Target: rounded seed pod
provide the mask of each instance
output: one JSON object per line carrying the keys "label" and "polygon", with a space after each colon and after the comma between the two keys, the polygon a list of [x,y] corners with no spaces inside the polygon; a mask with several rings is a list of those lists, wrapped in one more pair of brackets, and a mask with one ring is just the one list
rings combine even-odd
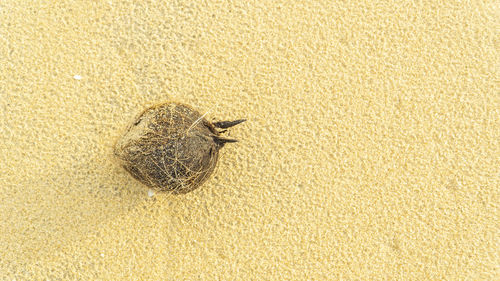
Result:
{"label": "rounded seed pod", "polygon": [[228,128],[238,124],[246,120],[227,121],[211,123],[202,115],[191,107],[187,105],[174,102],[169,102],[147,108],[128,128],[126,132],[117,142],[114,148],[114,153],[121,161],[124,168],[135,178],[144,184],[155,189],[163,191],[170,191],[177,194],[187,193],[197,188],[208,179],[215,169],[219,156],[219,150],[226,144],[237,140],[225,138],[220,135],[227,130],[217,130]]}

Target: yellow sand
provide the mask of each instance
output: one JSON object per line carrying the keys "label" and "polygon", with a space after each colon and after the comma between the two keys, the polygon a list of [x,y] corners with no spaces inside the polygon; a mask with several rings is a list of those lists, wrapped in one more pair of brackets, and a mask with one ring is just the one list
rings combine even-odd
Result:
{"label": "yellow sand", "polygon": [[[500,272],[499,209],[500,162],[499,7],[496,1],[207,1],[43,1],[2,0],[0,10],[0,280],[302,280],[498,280]],[[207,113],[211,120],[247,118],[248,122],[231,130],[231,136],[242,140],[225,148],[216,173],[202,188],[181,197],[161,193],[149,198],[148,190],[119,167],[112,156],[112,145],[135,116],[147,106],[166,100],[178,100]]]}

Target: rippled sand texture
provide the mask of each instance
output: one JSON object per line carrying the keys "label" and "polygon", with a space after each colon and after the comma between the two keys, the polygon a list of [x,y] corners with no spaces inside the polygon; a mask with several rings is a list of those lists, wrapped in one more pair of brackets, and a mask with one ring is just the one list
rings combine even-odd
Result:
{"label": "rippled sand texture", "polygon": [[[22,1],[0,0],[0,273],[0,280],[244,280],[494,280],[499,274],[500,100],[498,38],[498,5],[490,1],[135,1]],[[241,142],[225,146],[214,176],[198,189],[185,195],[152,193],[121,168],[113,156],[113,145],[137,114],[150,105],[170,99],[189,104],[213,120],[249,119],[229,132]]]}

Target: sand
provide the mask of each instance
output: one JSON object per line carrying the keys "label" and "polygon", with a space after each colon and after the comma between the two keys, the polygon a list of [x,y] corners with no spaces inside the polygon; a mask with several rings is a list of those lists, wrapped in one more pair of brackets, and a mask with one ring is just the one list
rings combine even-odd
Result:
{"label": "sand", "polygon": [[[0,1],[0,264],[0,280],[492,280],[499,278],[500,124],[498,4],[493,1],[194,1],[22,1]],[[225,147],[214,176],[198,190],[182,196],[151,192],[129,175],[114,161],[112,146],[136,115],[149,105],[170,100],[184,102],[207,114],[209,120],[248,118],[247,122],[232,129],[230,135],[242,141]]]}

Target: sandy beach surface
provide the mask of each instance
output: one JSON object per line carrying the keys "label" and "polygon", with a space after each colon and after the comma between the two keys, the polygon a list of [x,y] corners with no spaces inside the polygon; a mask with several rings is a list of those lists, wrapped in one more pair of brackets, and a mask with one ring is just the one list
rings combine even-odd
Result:
{"label": "sandy beach surface", "polygon": [[[0,280],[494,280],[500,276],[499,206],[500,166],[499,7],[495,1],[81,1],[24,1],[2,0],[0,8]],[[214,175],[201,188],[185,195],[151,192],[123,170],[112,155],[113,145],[136,115],[149,105],[172,100],[189,104],[213,120],[249,119],[229,132],[241,142],[225,146]]]}

